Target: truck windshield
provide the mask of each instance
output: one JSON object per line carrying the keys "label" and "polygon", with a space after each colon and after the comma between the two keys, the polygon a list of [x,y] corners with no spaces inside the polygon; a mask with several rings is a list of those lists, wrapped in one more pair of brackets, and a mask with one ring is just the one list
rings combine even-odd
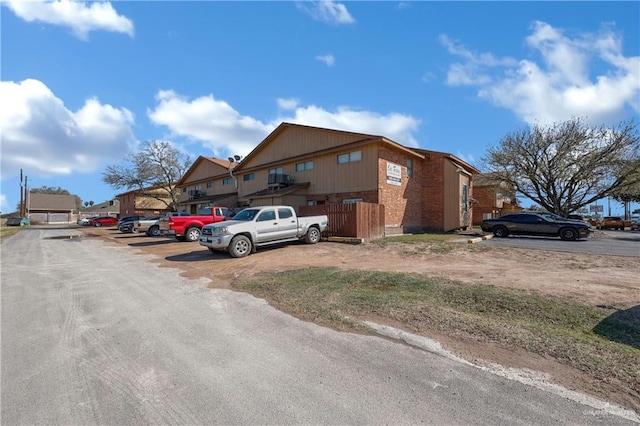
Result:
{"label": "truck windshield", "polygon": [[259,211],[259,209],[245,209],[236,214],[233,218],[233,220],[244,221],[252,221],[255,217],[256,215]]}

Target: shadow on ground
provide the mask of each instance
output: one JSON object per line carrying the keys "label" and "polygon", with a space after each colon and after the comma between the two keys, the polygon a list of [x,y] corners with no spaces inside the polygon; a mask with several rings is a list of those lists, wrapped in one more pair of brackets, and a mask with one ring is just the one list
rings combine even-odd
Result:
{"label": "shadow on ground", "polygon": [[618,310],[598,324],[593,330],[595,333],[612,341],[628,345],[636,349],[640,349],[640,305],[624,310]]}

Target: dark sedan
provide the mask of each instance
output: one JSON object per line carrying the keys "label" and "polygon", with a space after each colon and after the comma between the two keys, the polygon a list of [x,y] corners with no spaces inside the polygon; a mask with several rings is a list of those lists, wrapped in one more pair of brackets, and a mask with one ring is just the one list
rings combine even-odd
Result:
{"label": "dark sedan", "polygon": [[575,240],[579,238],[587,238],[590,234],[592,229],[590,225],[584,221],[567,219],[551,213],[541,212],[521,212],[508,214],[496,219],[486,219],[480,224],[483,231],[492,233],[497,237],[506,237],[510,235],[526,235],[559,237],[564,240]]}

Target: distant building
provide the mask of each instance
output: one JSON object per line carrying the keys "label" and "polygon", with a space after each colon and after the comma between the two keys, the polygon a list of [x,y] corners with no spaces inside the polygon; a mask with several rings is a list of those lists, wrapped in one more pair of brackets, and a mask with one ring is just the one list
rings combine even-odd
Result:
{"label": "distant building", "polygon": [[158,216],[165,212],[170,211],[171,199],[168,188],[148,188],[144,190],[137,189],[116,195],[119,205],[119,213],[120,217],[131,215],[152,216]]}
{"label": "distant building", "polygon": [[119,217],[120,204],[118,200],[114,199],[115,200],[110,200],[90,206],[82,208],[79,212],[77,219],[96,216],[108,216]]}
{"label": "distant building", "polygon": [[75,217],[78,210],[78,199],[75,195],[53,194],[34,193],[28,192],[26,202],[27,215],[31,224],[44,223],[52,224],[61,223],[69,223],[75,221]]}
{"label": "distant building", "polygon": [[494,218],[510,212],[523,210],[518,206],[513,187],[509,184],[497,173],[487,173],[474,175],[474,186],[473,195],[474,199],[473,212],[473,224],[478,225],[486,218]]}

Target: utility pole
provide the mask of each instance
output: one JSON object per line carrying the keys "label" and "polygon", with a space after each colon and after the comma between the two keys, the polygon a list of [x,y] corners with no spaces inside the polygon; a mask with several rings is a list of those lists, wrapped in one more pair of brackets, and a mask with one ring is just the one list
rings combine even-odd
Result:
{"label": "utility pole", "polygon": [[20,169],[20,197],[19,212],[19,216],[21,217],[25,216],[23,215],[24,209],[24,201],[23,180],[23,171],[24,170]]}
{"label": "utility pole", "polygon": [[28,188],[28,176],[25,176],[25,190],[24,188],[25,194],[24,196],[25,200],[25,212],[24,217],[29,217],[29,210],[30,196],[30,192]]}

